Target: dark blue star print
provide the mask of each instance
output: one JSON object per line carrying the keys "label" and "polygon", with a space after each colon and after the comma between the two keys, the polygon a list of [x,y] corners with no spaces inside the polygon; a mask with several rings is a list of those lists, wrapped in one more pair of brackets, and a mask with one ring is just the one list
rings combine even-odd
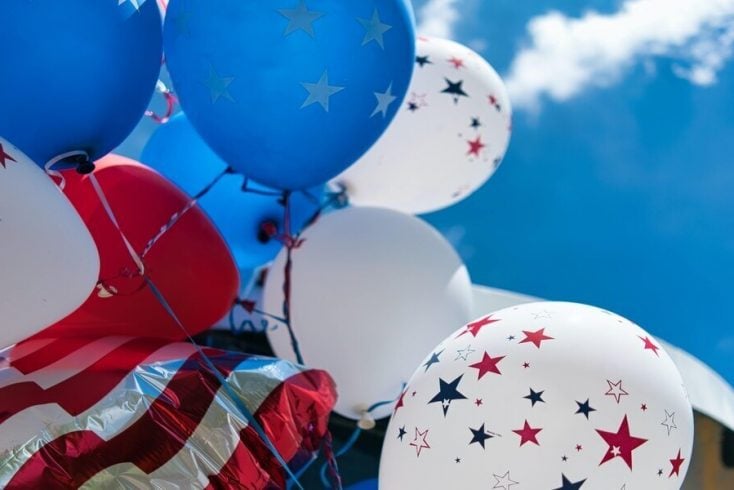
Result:
{"label": "dark blue star print", "polygon": [[470,97],[463,89],[463,81],[454,82],[445,77],[445,79],[448,85],[442,92],[448,94],[453,95],[455,103],[458,103],[459,97]]}
{"label": "dark blue star print", "polygon": [[583,403],[576,401],[576,402],[578,406],[578,410],[574,413],[579,414],[584,414],[588,420],[590,412],[596,411],[596,409],[592,408],[589,403],[589,399],[587,397],[587,400]]}
{"label": "dark blue star print", "polygon": [[458,386],[463,376],[461,375],[449,383],[440,378],[439,379],[439,385],[440,383],[439,392],[427,403],[441,403],[444,415],[446,417],[452,401],[456,400],[467,399],[464,395],[458,391]]}
{"label": "dark blue star print", "polygon": [[430,359],[424,364],[425,370],[424,372],[427,372],[430,367],[434,364],[440,362],[440,358],[439,360],[440,355],[445,351],[443,350],[436,352],[432,354]]}
{"label": "dark blue star print", "polygon": [[422,68],[426,64],[431,64],[433,63],[429,60],[429,56],[417,56],[416,59],[416,63]]}
{"label": "dark blue star print", "polygon": [[493,436],[486,433],[485,424],[481,424],[483,425],[478,429],[474,429],[470,428],[469,429],[472,433],[472,438],[469,445],[476,443],[480,444],[483,449],[485,448],[485,441],[492,438]]}
{"label": "dark blue star print", "polygon": [[537,402],[545,403],[545,402],[542,398],[544,391],[535,392],[531,387],[530,390],[530,394],[524,397],[522,397],[531,401],[533,407]]}
{"label": "dark blue star print", "polygon": [[579,490],[584,483],[585,483],[586,479],[584,479],[574,483],[569,480],[566,476],[562,474],[562,486],[552,490]]}
{"label": "dark blue star print", "polygon": [[402,426],[399,430],[398,438],[402,441],[407,432],[405,426]]}

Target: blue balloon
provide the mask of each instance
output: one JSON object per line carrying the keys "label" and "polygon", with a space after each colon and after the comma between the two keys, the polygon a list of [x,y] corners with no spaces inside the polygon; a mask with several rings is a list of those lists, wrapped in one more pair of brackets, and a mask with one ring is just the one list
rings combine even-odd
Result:
{"label": "blue balloon", "polygon": [[369,480],[365,480],[349,487],[345,490],[378,490],[378,479],[371,479]]}
{"label": "blue balloon", "polygon": [[[283,232],[284,207],[279,202],[278,196],[242,192],[243,176],[235,174],[227,174],[199,200],[199,204],[216,225],[228,244],[239,267],[244,282],[254,268],[274,258],[282,246],[279,242],[262,234],[262,224],[270,222],[279,232]],[[183,113],[179,113],[155,131],[143,151],[141,161],[155,169],[192,196],[199,193],[227,168],[226,164],[208,147],[188,121]],[[293,232],[297,232],[318,210],[322,192],[322,188],[310,189],[308,195],[298,191],[290,197],[290,204]],[[247,186],[260,192],[273,193],[277,192],[249,181]]]}
{"label": "blue balloon", "polygon": [[167,63],[176,92],[187,115],[200,134],[219,155],[238,171],[268,186],[281,189],[301,189],[326,182],[356,161],[381,135],[396,113],[407,91],[414,63],[415,41],[412,11],[408,0],[217,0],[215,7],[207,1],[171,0],[166,17],[164,41]]}
{"label": "blue balloon", "polygon": [[156,2],[152,0],[58,0],[51,1],[2,0],[0,4],[0,44],[2,51],[0,66],[0,135],[11,141],[41,166],[54,157],[70,151],[86,151],[93,160],[103,156],[120,144],[131,132],[143,114],[152,96],[160,68],[162,52],[162,20]]}

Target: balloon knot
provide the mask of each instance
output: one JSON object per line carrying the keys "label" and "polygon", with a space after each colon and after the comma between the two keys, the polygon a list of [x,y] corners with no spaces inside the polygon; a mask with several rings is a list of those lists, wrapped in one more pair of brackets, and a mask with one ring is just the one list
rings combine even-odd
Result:
{"label": "balloon knot", "polygon": [[71,160],[77,165],[76,169],[77,173],[84,175],[90,174],[94,171],[95,167],[94,163],[91,160],[88,155],[84,154],[76,155]]}
{"label": "balloon knot", "polygon": [[256,307],[256,302],[251,300],[244,299],[242,300],[236,300],[235,303],[240,306],[248,312],[248,313],[252,314],[254,311]]}
{"label": "balloon knot", "polygon": [[265,244],[277,236],[278,232],[278,228],[277,223],[273,220],[264,220],[260,225],[258,232],[257,239],[259,243]]}
{"label": "balloon knot", "polygon": [[374,429],[376,426],[376,422],[368,411],[363,411],[357,425],[360,429],[368,431]]}

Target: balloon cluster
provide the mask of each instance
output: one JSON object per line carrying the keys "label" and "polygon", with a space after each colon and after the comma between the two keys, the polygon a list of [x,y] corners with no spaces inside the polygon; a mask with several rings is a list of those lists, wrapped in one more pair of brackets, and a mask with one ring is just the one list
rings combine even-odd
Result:
{"label": "balloon cluster", "polygon": [[[0,348],[17,343],[1,378],[18,397],[10,408],[0,399],[0,435],[41,404],[56,403],[82,428],[83,436],[58,425],[59,439],[44,430],[30,453],[18,449],[29,441],[0,443],[0,483],[52,488],[63,480],[75,486],[109,477],[150,480],[176,461],[191,460],[191,485],[216,485],[206,447],[194,456],[156,453],[156,440],[148,441],[160,467],[153,467],[147,453],[108,466],[90,448],[105,444],[75,442],[131,433],[120,420],[145,419],[149,427],[188,427],[193,409],[162,385],[209,391],[213,417],[204,417],[209,406],[196,405],[198,421],[180,439],[203,437],[225,423],[246,448],[226,443],[213,449],[230,478],[258,489],[300,484],[295,474],[323,447],[331,486],[342,485],[325,421],[330,408],[365,429],[393,412],[382,462],[381,486],[387,490],[473,484],[509,489],[521,483],[579,488],[587,479],[600,485],[653,484],[647,470],[678,449],[668,481],[677,483],[690,456],[690,409],[671,361],[647,334],[615,317],[569,304],[506,311],[471,322],[472,290],[467,268],[447,240],[416,215],[451,206],[478,190],[500,166],[510,140],[511,106],[501,78],[479,54],[453,41],[416,36],[409,0],[217,0],[216,5],[200,0],[114,0],[47,2],[5,0],[0,8],[0,45],[11,46],[0,65],[0,284]],[[238,315],[265,331],[276,355],[316,369],[303,371],[284,360],[277,377],[268,370],[272,362],[206,350],[192,337]],[[141,163],[111,153],[146,113],[160,124],[142,152]],[[119,343],[164,346],[186,339],[194,357],[150,357],[146,346],[116,350]],[[558,472],[557,453],[571,453],[569,430],[590,450]],[[100,376],[107,388],[85,396],[83,409],[70,390]],[[670,413],[667,434],[648,432],[654,410]],[[156,89],[165,96],[169,111],[162,117],[146,110]],[[255,270],[270,262],[253,289],[243,287]],[[120,393],[135,399],[155,393],[152,406],[129,402]],[[179,377],[190,377],[194,360],[200,381],[175,385]],[[650,414],[633,413],[625,400],[650,406]],[[162,59],[174,90],[158,80]],[[520,465],[528,457],[544,467],[539,472]],[[532,381],[521,362],[539,364]],[[598,389],[606,379],[615,403]],[[76,464],[87,464],[84,471],[57,473]],[[566,413],[575,401],[585,413]],[[97,340],[109,353],[91,352]],[[133,390],[110,381],[136,383]]]}

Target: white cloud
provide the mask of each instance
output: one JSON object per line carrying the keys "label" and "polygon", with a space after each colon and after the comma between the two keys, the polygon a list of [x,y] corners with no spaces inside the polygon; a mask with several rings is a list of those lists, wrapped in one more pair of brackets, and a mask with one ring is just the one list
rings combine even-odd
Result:
{"label": "white cloud", "polygon": [[514,107],[536,110],[543,96],[559,101],[570,99],[588,87],[603,87],[614,83],[634,64],[662,56],[675,58],[681,61],[674,66],[674,74],[703,86],[715,83],[717,74],[732,55],[734,44],[734,0],[625,0],[617,12],[610,14],[588,12],[576,19],[554,11],[532,18],[526,26],[531,40],[515,57],[507,75],[507,82]]}
{"label": "white cloud", "polygon": [[419,23],[417,29],[419,34],[423,35],[449,39],[454,38],[454,28],[460,18],[458,7],[460,0],[428,0],[418,12]]}

